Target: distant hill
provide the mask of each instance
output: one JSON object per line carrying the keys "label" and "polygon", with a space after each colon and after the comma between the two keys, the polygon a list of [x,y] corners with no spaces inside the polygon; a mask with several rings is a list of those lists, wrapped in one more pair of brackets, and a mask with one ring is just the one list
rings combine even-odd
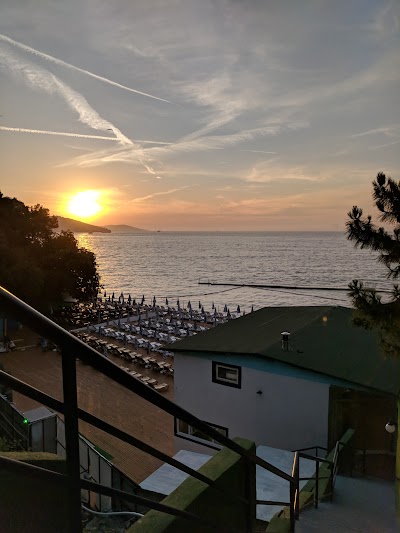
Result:
{"label": "distant hill", "polygon": [[113,233],[145,233],[149,231],[144,229],[143,229],[122,224],[123,225],[110,225],[104,226]]}
{"label": "distant hill", "polygon": [[69,230],[75,233],[92,233],[96,232],[105,233],[111,233],[111,231],[105,227],[96,226],[72,219],[59,216],[57,216],[59,226],[58,231],[65,231]]}

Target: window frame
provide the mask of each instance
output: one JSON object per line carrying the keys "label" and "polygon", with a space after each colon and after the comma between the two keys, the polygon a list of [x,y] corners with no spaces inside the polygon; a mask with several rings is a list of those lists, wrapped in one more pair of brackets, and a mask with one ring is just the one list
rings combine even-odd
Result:
{"label": "window frame", "polygon": [[[212,382],[215,383],[235,388],[241,389],[242,375],[242,367],[239,366],[216,361],[212,361]],[[228,369],[237,371],[237,383],[218,377],[218,367],[223,367]]]}
{"label": "window frame", "polygon": [[[192,434],[192,430],[199,431],[189,424],[187,424],[189,433],[184,433],[180,431],[179,424],[182,421],[178,418],[174,416],[174,434],[175,436],[210,448],[219,450],[222,449],[222,445],[213,440],[205,440]],[[213,423],[205,422],[215,429],[217,430],[221,429],[225,431],[224,435],[229,438],[229,429],[223,426],[218,425]]]}

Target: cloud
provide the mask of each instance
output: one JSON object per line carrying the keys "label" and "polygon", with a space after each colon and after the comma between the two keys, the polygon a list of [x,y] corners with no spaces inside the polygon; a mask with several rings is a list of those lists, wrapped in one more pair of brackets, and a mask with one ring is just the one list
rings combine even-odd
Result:
{"label": "cloud", "polygon": [[[32,129],[1,126],[0,127],[0,131],[7,131],[17,133],[23,133],[38,134],[47,135],[62,136],[78,138],[86,139],[103,140],[118,142],[120,140],[115,137],[103,136],[89,135],[70,132],[64,132]],[[168,145],[173,143],[161,141],[144,140],[140,139],[134,140],[130,139],[135,143],[140,143],[158,145]]]}
{"label": "cloud", "polygon": [[118,140],[116,137],[112,137],[92,135],[81,134],[66,132],[59,132],[55,131],[41,130],[22,128],[0,126],[0,131],[6,131],[16,133],[23,133],[36,134],[58,136],[62,136],[69,137],[86,139],[105,140],[109,141],[118,142]]}
{"label": "cloud", "polygon": [[284,124],[278,123],[241,131],[231,134],[215,136],[209,136],[189,141],[184,139],[172,144],[167,147],[157,147],[146,149],[146,152],[155,157],[165,155],[176,153],[221,149],[241,143],[241,142],[250,141],[258,137],[269,136],[274,136],[287,131],[300,129],[308,127],[308,123],[304,121],[302,122],[295,122]]}
{"label": "cloud", "polygon": [[150,194],[143,197],[139,197],[131,200],[130,203],[136,203],[143,202],[156,197],[165,195],[169,195],[182,190],[196,186],[196,184],[192,184],[194,185],[189,185],[178,188],[172,189],[167,191],[163,191]]}
{"label": "cloud", "polygon": [[47,54],[25,45],[4,35],[0,34],[0,40],[1,40],[24,51],[63,67],[74,70],[91,77],[124,90],[167,103],[171,104],[171,101],[137,90],[133,89],[91,72],[80,68]]}
{"label": "cloud", "polygon": [[254,150],[242,149],[241,151],[246,152],[256,153],[271,154],[275,154],[278,153],[274,151],[270,151]]}
{"label": "cloud", "polygon": [[9,69],[13,75],[20,78],[34,89],[61,96],[68,106],[79,115],[79,121],[95,130],[108,131],[112,131],[123,150],[129,149],[130,158],[134,159],[144,166],[148,172],[155,175],[155,171],[151,166],[151,160],[145,155],[141,146],[136,144],[122,133],[114,124],[103,118],[90,106],[85,97],[73,89],[47,70],[28,61],[22,59],[17,56],[5,53],[0,50],[0,65]]}
{"label": "cloud", "polygon": [[253,167],[249,173],[242,178],[247,182],[260,183],[266,183],[282,181],[282,180],[289,181],[291,180],[296,181],[303,181],[314,182],[323,180],[323,178],[320,171],[311,171],[304,167],[298,166],[291,167],[275,166],[270,165],[279,159],[277,158],[272,158],[262,162]]}
{"label": "cloud", "polygon": [[67,104],[74,112],[78,113],[80,122],[87,125],[93,129],[98,130],[107,131],[111,129],[121,145],[133,145],[132,141],[123,135],[123,133],[110,122],[104,119],[91,107],[83,96],[64,83],[53,74],[44,69],[18,57],[0,51],[0,65],[9,69],[13,75],[22,79],[29,85],[35,89],[51,94],[55,93],[62,97]]}
{"label": "cloud", "polygon": [[400,133],[400,124],[395,124],[388,126],[384,126],[377,128],[372,129],[362,132],[351,135],[352,138],[362,137],[365,136],[379,134],[383,134],[390,137],[399,135]]}

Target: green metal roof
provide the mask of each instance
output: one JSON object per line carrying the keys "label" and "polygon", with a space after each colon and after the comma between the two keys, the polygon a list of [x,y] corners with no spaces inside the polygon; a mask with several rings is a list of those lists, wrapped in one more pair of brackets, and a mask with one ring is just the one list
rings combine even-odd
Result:
{"label": "green metal roof", "polygon": [[[348,381],[383,392],[400,395],[400,360],[385,358],[381,350],[377,335],[373,332],[354,327],[352,323],[352,309],[341,307],[317,306],[309,307],[267,307],[226,323],[196,336],[188,337],[168,347],[175,352],[192,352],[251,355],[279,361],[297,367]],[[290,332],[289,351],[283,351],[281,343],[281,334],[284,330]]]}

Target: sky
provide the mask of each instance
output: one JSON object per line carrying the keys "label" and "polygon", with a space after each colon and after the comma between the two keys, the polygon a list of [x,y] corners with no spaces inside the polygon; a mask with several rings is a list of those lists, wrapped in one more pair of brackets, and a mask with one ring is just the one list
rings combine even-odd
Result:
{"label": "sky", "polygon": [[15,197],[30,205],[41,203],[55,215],[69,216],[66,205],[75,192],[97,190],[103,210],[87,220],[96,224],[128,224],[152,230],[229,231],[343,231],[348,210],[355,204],[371,212],[371,183],[379,170],[400,180],[400,38],[400,2],[396,0],[305,0],[301,2],[269,0],[140,0],[70,0],[66,2],[47,0],[1,0],[0,15],[0,188],[4,195]]}

